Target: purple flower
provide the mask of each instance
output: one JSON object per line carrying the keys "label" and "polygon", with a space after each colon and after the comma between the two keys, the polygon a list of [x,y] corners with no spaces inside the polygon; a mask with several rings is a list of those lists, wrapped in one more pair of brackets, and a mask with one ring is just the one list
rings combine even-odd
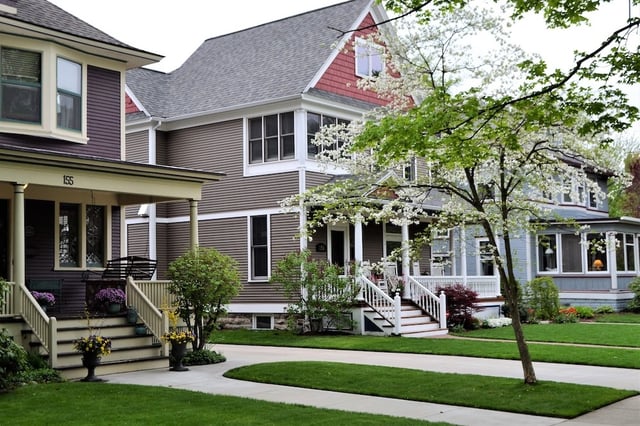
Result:
{"label": "purple flower", "polygon": [[55,303],[55,297],[52,293],[48,292],[44,292],[32,291],[31,293],[32,295],[39,304],[43,306],[53,306]]}
{"label": "purple flower", "polygon": [[103,288],[95,295],[95,299],[99,302],[109,304],[121,304],[125,302],[126,296],[123,290],[115,288]]}

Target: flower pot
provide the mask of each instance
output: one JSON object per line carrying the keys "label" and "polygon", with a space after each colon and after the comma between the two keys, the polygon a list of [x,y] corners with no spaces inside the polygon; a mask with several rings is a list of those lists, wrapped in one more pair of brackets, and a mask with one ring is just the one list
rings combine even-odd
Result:
{"label": "flower pot", "polygon": [[143,325],[136,325],[135,330],[135,334],[140,336],[141,335],[147,335],[147,327]]}
{"label": "flower pot", "polygon": [[107,305],[107,312],[111,314],[115,314],[120,312],[121,308],[121,304],[116,304],[112,303],[112,304]]}
{"label": "flower pot", "polygon": [[172,363],[170,369],[172,371],[188,371],[189,369],[183,366],[182,361],[186,353],[187,347],[187,343],[171,343],[171,355]]}
{"label": "flower pot", "polygon": [[88,371],[87,376],[80,381],[87,382],[99,382],[105,380],[98,378],[95,374],[95,368],[100,364],[101,358],[96,352],[84,352],[82,360],[83,365]]}
{"label": "flower pot", "polygon": [[127,311],[127,322],[130,324],[136,324],[138,317],[136,309],[133,307],[129,307]]}

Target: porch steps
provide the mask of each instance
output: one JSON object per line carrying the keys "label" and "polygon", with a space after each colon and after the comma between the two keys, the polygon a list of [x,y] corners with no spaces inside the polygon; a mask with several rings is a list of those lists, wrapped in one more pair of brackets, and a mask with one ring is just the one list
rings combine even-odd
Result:
{"label": "porch steps", "polygon": [[100,364],[96,369],[96,375],[100,376],[108,374],[158,368],[169,367],[168,357],[162,355],[162,344],[155,339],[153,335],[135,335],[135,325],[127,322],[126,315],[111,315],[91,318],[89,324],[86,318],[78,318],[58,319],[58,356],[56,368],[65,379],[77,379],[85,377],[87,373],[86,368],[82,366],[82,355],[73,348],[73,343],[75,339],[95,334],[110,338],[112,342],[111,353],[103,357]]}
{"label": "porch steps", "polygon": [[[410,300],[402,300],[401,307],[401,324],[400,333],[402,337],[411,337],[415,338],[424,337],[434,337],[448,334],[448,330],[440,328],[438,322],[434,321],[430,316],[426,314]],[[383,331],[385,335],[392,335],[395,329],[377,313],[370,309],[368,317],[372,321]]]}

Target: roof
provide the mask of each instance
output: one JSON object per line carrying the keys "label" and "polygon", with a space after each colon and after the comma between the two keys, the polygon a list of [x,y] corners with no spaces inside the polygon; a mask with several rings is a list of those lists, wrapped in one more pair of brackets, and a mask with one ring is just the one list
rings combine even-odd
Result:
{"label": "roof", "polygon": [[206,40],[185,62],[181,67],[168,74],[153,72],[143,69],[129,70],[126,83],[151,116],[166,118],[176,118],[253,105],[301,96],[317,74],[332,56],[343,34],[336,29],[346,30],[354,28],[372,2],[371,0],[352,0]]}
{"label": "roof", "polygon": [[[76,38],[92,41],[94,46],[99,46],[103,49],[107,48],[113,52],[108,56],[123,60],[135,67],[146,65],[160,60],[162,56],[144,51],[133,47],[122,42],[105,33],[73,15],[45,0],[5,0],[0,3],[16,8],[16,14],[5,11],[6,8],[0,8],[0,32],[34,35],[42,39],[48,39],[47,33],[37,30],[42,29],[51,30],[68,43],[72,45]],[[92,51],[85,43],[80,44],[85,50]],[[16,26],[16,21],[22,25]]]}

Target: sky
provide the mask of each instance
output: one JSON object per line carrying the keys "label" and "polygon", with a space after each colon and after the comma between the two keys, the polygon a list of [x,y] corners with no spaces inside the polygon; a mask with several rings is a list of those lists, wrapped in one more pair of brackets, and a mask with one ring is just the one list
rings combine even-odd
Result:
{"label": "sky", "polygon": [[[166,72],[175,70],[207,39],[308,11],[343,2],[344,0],[101,0],[48,0],[63,9],[117,39],[136,48],[164,56],[163,60],[147,67]],[[576,49],[593,51],[612,29],[620,27],[626,22],[629,12],[628,0],[612,0],[592,15],[592,25],[570,30],[546,30],[541,17],[531,16],[513,28],[513,39],[526,50],[540,54],[553,68],[557,67],[566,70],[572,65],[572,52]],[[632,90],[630,94],[635,103],[640,107],[640,87]],[[637,17],[640,7],[636,6],[633,12]]]}

